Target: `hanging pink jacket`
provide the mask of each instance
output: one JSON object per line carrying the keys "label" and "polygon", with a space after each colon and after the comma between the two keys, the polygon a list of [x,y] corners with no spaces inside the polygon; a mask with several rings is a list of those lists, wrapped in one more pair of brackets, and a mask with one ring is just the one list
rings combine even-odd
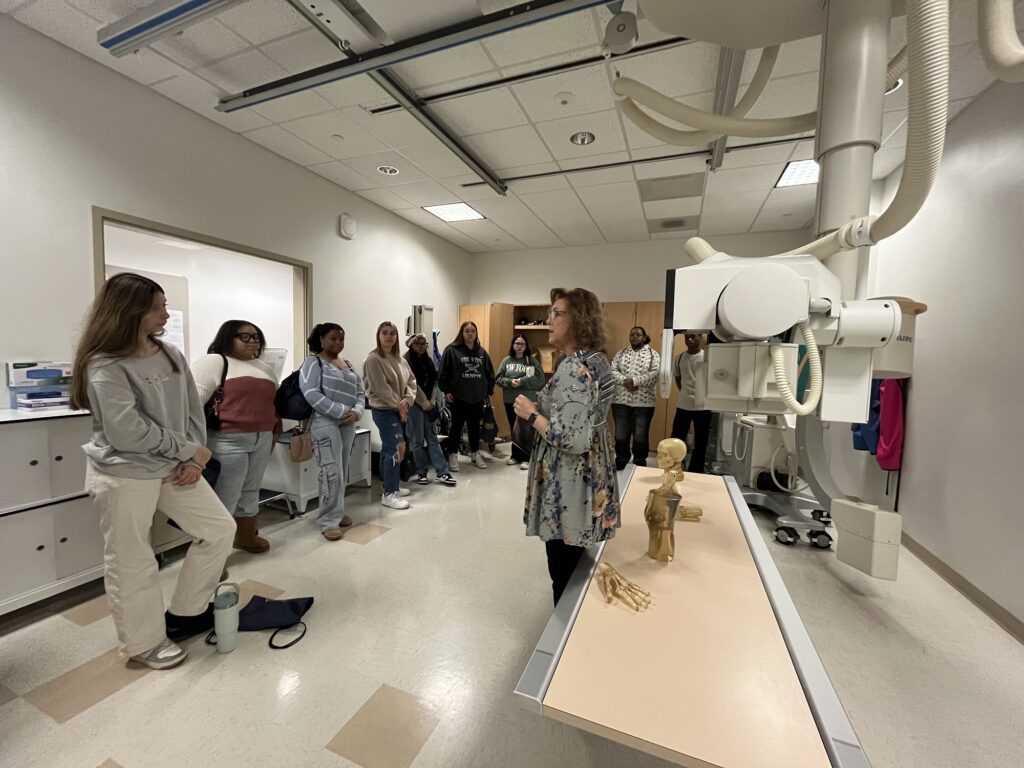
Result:
{"label": "hanging pink jacket", "polygon": [[879,435],[876,457],[879,466],[884,470],[901,470],[902,451],[905,431],[904,416],[905,412],[904,399],[904,380],[890,379],[882,381],[880,389]]}

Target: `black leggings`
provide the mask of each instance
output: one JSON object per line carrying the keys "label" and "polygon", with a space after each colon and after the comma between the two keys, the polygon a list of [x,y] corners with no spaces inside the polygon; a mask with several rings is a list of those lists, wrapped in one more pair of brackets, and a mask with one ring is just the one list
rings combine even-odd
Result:
{"label": "black leggings", "polygon": [[470,454],[479,451],[480,431],[483,414],[483,402],[469,403],[455,399],[449,405],[451,412],[451,427],[447,442],[446,451],[449,455],[458,453],[463,427],[467,426]]}
{"label": "black leggings", "polygon": [[708,410],[693,411],[677,408],[674,418],[671,437],[685,441],[692,422],[694,428],[695,440],[693,451],[689,458],[688,471],[696,473],[704,473],[706,456],[712,419],[712,412]]}
{"label": "black leggings", "polygon": [[569,545],[559,539],[545,541],[548,570],[552,583],[553,601],[556,606],[575,569],[585,549],[584,547]]}

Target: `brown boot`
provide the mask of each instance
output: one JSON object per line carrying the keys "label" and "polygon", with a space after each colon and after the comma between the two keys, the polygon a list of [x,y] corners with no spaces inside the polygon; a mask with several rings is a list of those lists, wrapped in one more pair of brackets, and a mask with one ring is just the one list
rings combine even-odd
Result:
{"label": "brown boot", "polygon": [[256,517],[235,517],[236,531],[234,542],[234,547],[250,553],[259,554],[267,551],[270,546],[268,541],[256,535]]}

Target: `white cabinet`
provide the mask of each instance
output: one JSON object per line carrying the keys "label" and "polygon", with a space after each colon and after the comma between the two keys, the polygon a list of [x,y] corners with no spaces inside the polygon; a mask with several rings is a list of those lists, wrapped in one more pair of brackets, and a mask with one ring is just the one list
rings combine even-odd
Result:
{"label": "white cabinet", "polygon": [[17,513],[0,517],[0,543],[3,555],[0,559],[0,613],[4,612],[2,607],[5,601],[36,589],[40,586],[54,582],[57,578],[53,536],[53,516],[52,507],[45,507],[22,513]]}
{"label": "white cabinet", "polygon": [[84,492],[86,457],[82,446],[91,439],[91,420],[86,418],[68,418],[52,420],[46,423],[49,470],[50,496],[55,498]]}
{"label": "white cabinet", "polygon": [[0,511],[21,506],[51,497],[50,486],[48,448],[48,434],[45,425],[37,422],[4,424],[0,435]]}
{"label": "white cabinet", "polygon": [[55,504],[51,507],[53,518],[53,532],[56,573],[56,579],[69,578],[103,565],[104,544],[99,522],[99,514],[90,497],[86,496]]}
{"label": "white cabinet", "polygon": [[[304,462],[293,462],[290,457],[286,443],[276,445],[271,455],[262,485],[265,490],[285,493],[290,501],[300,513],[304,513],[308,502],[319,497],[318,480],[319,469],[314,458]],[[369,488],[371,482],[369,429],[359,427],[356,431],[350,460],[348,485],[362,485]]]}

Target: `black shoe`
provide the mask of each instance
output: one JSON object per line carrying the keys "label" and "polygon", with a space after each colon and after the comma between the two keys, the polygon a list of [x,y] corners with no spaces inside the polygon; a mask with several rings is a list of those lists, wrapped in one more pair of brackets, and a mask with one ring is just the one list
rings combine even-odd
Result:
{"label": "black shoe", "polygon": [[430,480],[426,475],[419,475],[416,480],[417,484],[424,485],[429,484]]}
{"label": "black shoe", "polygon": [[165,620],[167,637],[174,642],[178,642],[207,631],[214,627],[213,603],[209,603],[205,612],[195,616],[179,616],[165,610]]}
{"label": "black shoe", "polygon": [[445,473],[437,477],[437,482],[446,485],[451,486],[455,486],[457,483],[456,479],[449,473]]}

